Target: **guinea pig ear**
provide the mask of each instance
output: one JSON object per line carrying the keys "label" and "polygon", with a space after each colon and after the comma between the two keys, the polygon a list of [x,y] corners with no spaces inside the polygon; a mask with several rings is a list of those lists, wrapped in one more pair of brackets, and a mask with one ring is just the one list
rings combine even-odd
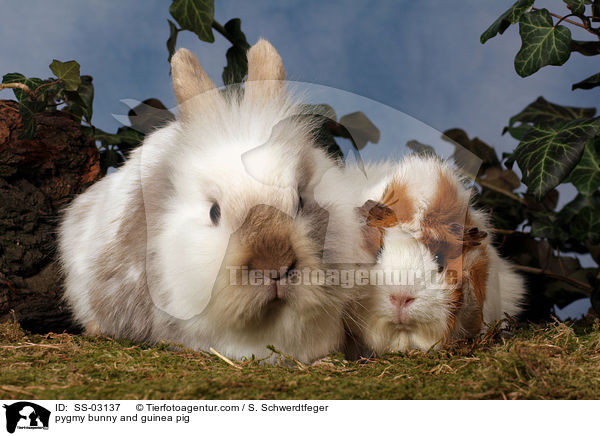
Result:
{"label": "guinea pig ear", "polygon": [[171,60],[171,68],[173,79],[173,87],[179,106],[179,110],[181,115],[184,119],[188,119],[199,112],[203,111],[214,110],[215,105],[222,103],[223,99],[215,85],[204,70],[196,56],[191,52],[184,48],[180,48],[173,56]]}
{"label": "guinea pig ear", "polygon": [[448,227],[450,233],[457,237],[458,240],[462,243],[465,248],[479,246],[483,240],[488,236],[487,232],[478,230],[480,229],[474,226],[466,227],[458,223],[451,223]]}
{"label": "guinea pig ear", "polygon": [[248,67],[248,75],[245,86],[245,100],[257,104],[263,104],[273,99],[283,99],[285,96],[285,72],[281,57],[272,45],[267,41],[261,38],[258,42],[249,49],[247,53]]}
{"label": "guinea pig ear", "polygon": [[376,202],[372,200],[368,200],[359,208],[357,208],[360,215],[366,218],[366,225],[373,227],[391,227],[398,224],[398,219],[394,211],[384,204]]}

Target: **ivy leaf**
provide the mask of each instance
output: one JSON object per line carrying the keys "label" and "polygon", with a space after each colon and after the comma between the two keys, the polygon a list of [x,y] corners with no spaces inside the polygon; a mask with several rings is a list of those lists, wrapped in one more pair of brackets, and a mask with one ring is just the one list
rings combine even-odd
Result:
{"label": "ivy leaf", "polygon": [[582,195],[589,196],[596,192],[600,184],[600,136],[588,141],[585,145],[583,154],[579,162],[569,175],[565,181],[573,184]]}
{"label": "ivy leaf", "polygon": [[435,150],[432,146],[425,144],[421,143],[416,140],[411,140],[406,143],[406,147],[413,151],[415,153],[419,155],[426,156],[436,156],[437,154]]}
{"label": "ivy leaf", "polygon": [[564,2],[571,11],[574,14],[578,16],[583,16],[585,13],[585,6],[591,4],[592,2],[588,0],[563,0]]}
{"label": "ivy leaf", "polygon": [[233,41],[233,44],[239,46],[241,49],[248,50],[250,47],[245,35],[241,29],[241,19],[237,18],[233,18],[227,22],[224,26],[225,29]]}
{"label": "ivy leaf", "polygon": [[330,105],[326,104],[301,104],[299,106],[301,115],[302,114],[323,117],[327,118],[330,121],[337,122],[337,115],[334,109]]}
{"label": "ivy leaf", "polygon": [[522,125],[511,127],[512,126],[507,126],[503,128],[502,135],[503,135],[507,132],[515,139],[519,141],[522,141],[523,139],[529,131],[529,130],[531,126],[527,124],[522,124]]}
{"label": "ivy leaf", "polygon": [[593,205],[588,205],[583,207],[573,219],[570,223],[569,230],[572,237],[580,241],[585,241],[594,244],[600,243],[600,209],[597,204]]}
{"label": "ivy leaf", "polygon": [[173,17],[179,25],[181,29],[191,31],[197,35],[200,40],[211,43],[214,42],[214,36],[212,30],[212,24],[214,20],[214,0],[173,0],[169,10]]}
{"label": "ivy leaf", "polygon": [[600,42],[596,41],[583,41],[571,40],[571,51],[575,51],[585,56],[594,56],[600,54]]}
{"label": "ivy leaf", "polygon": [[523,175],[523,181],[538,200],[542,200],[547,193],[563,181],[569,174],[580,160],[586,142],[597,133],[600,127],[600,119],[596,118],[589,120],[576,120],[548,125],[534,125],[516,149],[511,158],[517,161]]}
{"label": "ivy leaf", "polygon": [[493,227],[500,229],[516,229],[525,219],[525,209],[522,203],[505,195],[487,188],[482,188],[481,192],[476,198],[476,206],[488,212],[490,216]]}
{"label": "ivy leaf", "polygon": [[579,89],[591,89],[597,86],[600,86],[600,73],[599,73],[589,77],[582,81],[572,85],[572,90]]}
{"label": "ivy leaf", "polygon": [[172,21],[168,19],[169,29],[170,27],[170,33],[169,37],[166,42],[167,49],[169,54],[168,59],[169,64],[171,61],[172,56],[174,55],[176,46],[177,38],[179,30],[176,26]]}
{"label": "ivy leaf", "polygon": [[92,76],[87,75],[83,75],[81,78],[81,83],[77,90],[77,92],[83,102],[83,115],[86,121],[90,123],[92,118],[93,112],[94,87],[92,82],[93,80]]}
{"label": "ivy leaf", "polygon": [[93,101],[94,91],[92,83],[92,76],[81,76],[82,82],[76,91],[64,91],[64,97],[66,105],[65,110],[76,115],[80,118],[84,118],[90,124],[93,112]]}
{"label": "ivy leaf", "polygon": [[587,198],[579,193],[575,198],[568,203],[564,205],[558,214],[558,219],[560,223],[564,224],[565,228],[572,220],[580,211],[584,207],[591,201],[593,203],[598,200],[592,198]]}
{"label": "ivy leaf", "polygon": [[231,85],[241,83],[246,75],[248,69],[246,52],[240,49],[236,46],[231,46],[226,53],[227,64],[224,69],[222,74],[222,78],[225,85]]}
{"label": "ivy leaf", "polygon": [[530,104],[518,114],[510,118],[509,125],[506,129],[514,128],[516,123],[550,124],[585,118],[592,118],[596,112],[596,108],[583,108],[564,106],[559,105],[549,102],[540,96],[537,100]]}
{"label": "ivy leaf", "polygon": [[557,224],[556,216],[545,211],[543,212],[538,212],[530,213],[530,220],[531,230],[530,232],[533,237],[537,237],[547,239],[551,241],[565,242],[569,236],[565,228]]}
{"label": "ivy leaf", "polygon": [[486,169],[481,176],[481,180],[505,190],[512,191],[518,188],[521,184],[519,177],[510,169],[503,169],[499,166],[494,166]]}
{"label": "ivy leaf", "polygon": [[480,38],[480,42],[483,44],[488,40],[499,34],[503,34],[506,29],[512,24],[514,24],[518,21],[520,17],[532,7],[534,0],[519,0],[499,17],[489,28],[484,31]]}
{"label": "ivy leaf", "polygon": [[46,106],[46,103],[42,101],[22,101],[19,106],[20,113],[23,123],[23,131],[17,139],[32,139],[35,133],[36,129],[36,124],[34,118],[34,114],[44,111]]}
{"label": "ivy leaf", "polygon": [[[447,140],[448,138],[463,147],[455,147],[455,151],[452,156],[455,162],[462,168],[469,168],[473,162],[472,154],[476,155],[481,161],[482,170],[486,169],[492,166],[499,166],[500,164],[495,150],[490,146],[476,137],[471,140],[463,129],[448,129],[443,134],[442,139]],[[467,154],[464,149],[468,150]]]}
{"label": "ivy leaf", "polygon": [[347,129],[351,136],[351,138],[357,150],[360,150],[366,146],[367,142],[378,143],[380,136],[380,131],[363,112],[353,112],[355,113],[348,114],[340,118],[339,123]]}
{"label": "ivy leaf", "polygon": [[161,101],[155,98],[149,98],[140,103],[128,112],[128,116],[132,129],[142,134],[143,136],[175,119],[174,115],[171,113]]}
{"label": "ivy leaf", "polygon": [[534,73],[544,66],[551,65],[562,65],[569,59],[571,51],[571,32],[567,27],[560,25],[555,27],[549,12],[545,9],[541,9],[521,16],[519,20],[519,31],[522,42],[521,48],[517,54],[514,63],[516,72],[522,77],[526,77]]}
{"label": "ivy leaf", "polygon": [[55,74],[57,78],[63,82],[67,91],[76,91],[81,83],[80,70],[80,65],[74,60],[66,62],[62,62],[54,59],[50,66],[51,71]]}
{"label": "ivy leaf", "polygon": [[[9,73],[3,76],[2,83],[22,83],[26,85],[33,91],[41,85],[46,82],[38,78],[27,78],[23,75],[19,73]],[[18,88],[13,88],[13,92],[18,102],[21,102],[27,99],[29,96],[26,92]]]}
{"label": "ivy leaf", "polygon": [[227,85],[241,83],[246,75],[248,69],[246,52],[250,47],[244,34],[241,29],[241,21],[239,18],[235,18],[228,21],[224,26],[225,29],[232,39],[234,45],[227,50],[226,54],[227,64],[222,74],[223,82]]}

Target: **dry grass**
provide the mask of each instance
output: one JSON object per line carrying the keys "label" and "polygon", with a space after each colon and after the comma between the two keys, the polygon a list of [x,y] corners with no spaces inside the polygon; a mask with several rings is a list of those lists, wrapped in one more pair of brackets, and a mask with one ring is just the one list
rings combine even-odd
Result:
{"label": "dry grass", "polygon": [[333,355],[309,367],[292,363],[288,365],[266,365],[253,360],[228,362],[215,355],[180,348],[175,352],[170,345],[150,346],[102,337],[90,337],[66,334],[31,335],[23,332],[16,323],[0,324],[0,397],[15,399],[247,399],[456,399],[503,399],[600,398],[600,325],[597,320],[568,324],[557,322],[545,325],[522,325],[513,336],[505,340],[497,330],[473,343],[465,343],[443,351],[426,353],[414,351],[402,354],[391,354],[358,362],[347,362],[339,355]]}

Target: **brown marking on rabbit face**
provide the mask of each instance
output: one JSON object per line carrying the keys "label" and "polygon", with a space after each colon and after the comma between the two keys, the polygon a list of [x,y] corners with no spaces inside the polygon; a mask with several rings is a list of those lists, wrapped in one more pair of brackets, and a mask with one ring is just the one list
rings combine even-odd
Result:
{"label": "brown marking on rabbit face", "polygon": [[291,241],[292,219],[286,214],[272,207],[264,205],[257,205],[250,210],[239,230],[239,237],[241,242],[246,249],[248,258],[247,265],[249,269],[264,270],[278,270],[283,268],[287,269],[295,263],[296,257]]}

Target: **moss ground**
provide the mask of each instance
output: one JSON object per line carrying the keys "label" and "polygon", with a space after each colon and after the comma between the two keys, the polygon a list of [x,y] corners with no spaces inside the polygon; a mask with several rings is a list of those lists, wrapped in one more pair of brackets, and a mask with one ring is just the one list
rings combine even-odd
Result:
{"label": "moss ground", "polygon": [[541,325],[519,326],[509,337],[496,330],[474,342],[461,344],[448,349],[427,353],[414,351],[401,354],[390,354],[357,362],[347,362],[339,354],[332,355],[309,367],[295,365],[267,365],[251,360],[230,364],[212,354],[182,349],[173,352],[173,345],[148,346],[110,338],[63,334],[33,335],[23,331],[16,323],[0,324],[0,398],[15,399],[504,399],[600,399],[600,322],[588,320],[569,324],[557,322]]}

